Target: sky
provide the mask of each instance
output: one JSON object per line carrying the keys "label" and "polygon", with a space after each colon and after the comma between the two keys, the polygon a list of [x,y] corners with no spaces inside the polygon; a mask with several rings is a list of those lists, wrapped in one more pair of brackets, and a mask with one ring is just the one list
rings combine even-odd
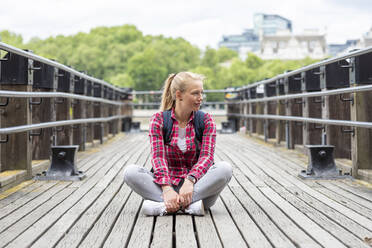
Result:
{"label": "sky", "polygon": [[372,0],[366,0],[266,0],[253,1],[245,0],[0,0],[0,30],[8,30],[22,35],[25,41],[33,37],[45,38],[58,35],[69,35],[81,32],[88,32],[92,28],[99,26],[115,26],[127,24],[133,24],[146,35],[163,35],[167,37],[182,37],[202,49],[208,46],[216,48],[223,35],[240,34],[247,28],[253,28],[253,13],[277,14],[291,20],[294,33],[299,34],[305,29],[317,29],[321,32],[325,32],[327,43],[344,43],[348,39],[357,39],[372,28]]}

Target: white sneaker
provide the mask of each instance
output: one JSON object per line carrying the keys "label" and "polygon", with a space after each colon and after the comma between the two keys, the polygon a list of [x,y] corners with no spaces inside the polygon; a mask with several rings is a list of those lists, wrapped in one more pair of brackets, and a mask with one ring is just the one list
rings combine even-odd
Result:
{"label": "white sneaker", "polygon": [[188,208],[185,209],[185,212],[191,215],[193,215],[204,216],[205,214],[204,206],[202,200],[199,200],[189,205]]}
{"label": "white sneaker", "polygon": [[162,216],[166,214],[166,208],[164,202],[157,202],[149,200],[144,200],[142,208],[142,211],[145,215],[150,216]]}

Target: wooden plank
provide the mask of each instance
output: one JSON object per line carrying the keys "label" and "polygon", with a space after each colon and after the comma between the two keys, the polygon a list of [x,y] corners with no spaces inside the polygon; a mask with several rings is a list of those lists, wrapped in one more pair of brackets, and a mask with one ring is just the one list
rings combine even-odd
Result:
{"label": "wooden plank", "polygon": [[8,228],[8,227],[34,210],[50,199],[53,195],[64,189],[64,188],[70,184],[70,182],[61,182],[52,187],[51,187],[42,194],[41,194],[30,201],[26,204],[19,208],[15,211],[0,220],[0,232],[1,232]]}
{"label": "wooden plank", "polygon": [[[120,189],[123,185],[123,178],[122,174],[123,170],[122,168],[121,170],[112,182],[106,189],[103,193],[93,204],[70,229],[68,234],[63,237],[58,243],[57,247],[77,247],[82,240],[92,228],[95,223],[104,211],[108,206]],[[102,230],[96,230],[101,234],[102,234]],[[146,156],[141,156],[144,157],[146,160]],[[92,232],[96,234],[96,232]],[[129,191],[129,189],[126,190]]]}
{"label": "wooden plank", "polygon": [[[248,244],[249,247],[273,247],[265,236],[256,224],[249,215],[249,210],[244,209],[237,198],[233,195],[231,189],[227,188],[222,192],[221,197],[224,203],[227,207],[241,233]],[[235,180],[230,183],[235,183],[234,187],[240,187]]]}
{"label": "wooden plank", "polygon": [[[142,201],[142,197],[137,194],[132,193],[120,214],[114,226],[112,231],[106,240],[103,247],[124,247],[128,244],[131,232],[133,230],[133,226],[139,213]],[[83,245],[80,247],[88,247]]]}
{"label": "wooden plank", "polygon": [[4,198],[0,199],[0,209],[19,199],[23,197],[37,188],[42,187],[40,186],[44,183],[38,182],[36,182],[32,180],[28,180],[30,181],[23,182],[29,185],[15,191],[14,192],[14,188],[18,188],[17,186],[13,188],[9,189],[9,190],[11,194],[8,195],[7,192],[9,191],[2,192],[0,198],[3,197],[3,194],[7,194]]}
{"label": "wooden plank", "polygon": [[[242,235],[250,247],[273,247],[268,240],[254,221],[249,215],[249,209],[245,209],[242,205],[240,199],[236,197],[233,193],[230,188],[237,188],[241,186],[235,180],[231,180],[227,188],[222,192],[221,197],[224,203],[227,207]],[[216,154],[218,158],[222,158],[217,154]]]}
{"label": "wooden plank", "polygon": [[349,247],[367,247],[364,242],[348,230],[344,228],[344,226],[337,224],[337,222],[328,217],[323,213],[314,208],[306,201],[302,197],[298,197],[301,193],[295,194],[288,191],[283,187],[280,186],[272,187],[273,191],[274,190],[279,194],[287,201],[294,206],[303,213],[321,226],[326,230],[330,232],[333,236],[340,239],[340,241]]}
{"label": "wooden plank", "polygon": [[345,180],[343,181],[334,182],[333,184],[342,189],[357,196],[357,197],[361,198],[370,202],[372,202],[372,189],[370,189],[366,187],[361,187],[361,185],[357,183]]}
{"label": "wooden plank", "polygon": [[[1,166],[0,171],[13,170],[27,170],[27,179],[32,178],[32,150],[31,143],[28,132],[21,132],[21,133],[8,134],[9,140],[7,143],[1,145],[0,155],[1,159]],[[27,125],[31,124],[31,114],[29,106],[29,98],[10,98],[8,106],[1,111],[0,126],[3,128],[22,125]],[[32,92],[32,85],[1,85],[0,89],[4,90]]]}
{"label": "wooden plank", "polygon": [[[127,157],[122,155],[123,154],[118,154],[119,159],[113,161],[113,165],[110,169],[98,183],[92,187],[88,193],[82,197],[80,201],[65,213],[63,215],[55,224],[44,233],[42,237],[36,241],[33,245],[35,247],[45,247],[45,243],[49,246],[54,245],[63,237],[65,233],[69,231],[71,227],[94,202],[100,197],[103,192],[123,168],[123,164],[127,161]],[[141,150],[137,150],[135,154],[139,151],[141,154]],[[86,221],[90,219],[85,218]]]}
{"label": "wooden plank", "polygon": [[43,193],[47,190],[51,188],[58,183],[56,182],[47,182],[39,188],[37,188],[25,196],[8,205],[1,209],[0,214],[0,220],[7,216],[26,204],[34,199]]}
{"label": "wooden plank", "polygon": [[67,211],[84,197],[89,199],[89,197],[95,199],[94,195],[98,195],[97,188],[94,193],[87,194],[99,181],[102,187],[106,186],[102,184],[108,183],[112,173],[105,175],[112,167],[112,165],[117,158],[117,157],[121,155],[115,156],[105,163],[103,164],[107,166],[105,166],[96,174],[85,184],[78,188],[70,197],[47,214],[31,227],[23,233],[15,240],[9,244],[9,247],[13,247],[26,246],[32,243],[42,234],[47,230],[50,230],[51,226],[55,228],[54,223]]}
{"label": "wooden plank", "polygon": [[[372,169],[372,157],[371,152],[372,144],[371,140],[372,136],[372,133],[370,129],[356,127],[354,135],[353,134],[351,138],[352,174],[356,179],[358,176],[358,169]],[[371,109],[370,107],[372,102],[371,97],[371,92],[356,92],[351,94],[354,99],[354,104],[351,105],[351,121],[360,121],[371,122]],[[359,86],[358,84],[354,86]]]}
{"label": "wooden plank", "polygon": [[259,189],[272,201],[288,216],[313,238],[318,242],[326,247],[347,247],[339,241],[311,219],[306,216],[293,206],[282,198],[270,188],[267,187]]}
{"label": "wooden plank", "polygon": [[[361,205],[352,200],[351,200],[344,195],[332,191],[325,187],[321,187],[317,188],[317,192],[318,191],[334,201],[339,203],[347,207],[364,216],[369,219],[372,219],[372,207],[369,208]],[[372,205],[371,203],[367,205]]]}
{"label": "wooden plank", "polygon": [[[314,240],[294,223],[292,219],[288,218],[278,207],[267,198],[263,195],[261,191],[263,187],[256,188],[255,186],[248,181],[246,177],[234,170],[234,175],[238,182],[244,187],[247,192],[265,212],[269,215],[272,220],[276,225],[281,227],[283,232],[287,234],[295,244],[302,244],[317,247],[319,246]],[[227,148],[227,146],[223,148]]]}
{"label": "wooden plank", "polygon": [[194,231],[193,222],[192,216],[186,215],[176,215],[175,223],[176,247],[197,247],[197,242]]}
{"label": "wooden plank", "polygon": [[172,215],[168,215],[166,216],[156,217],[155,220],[155,225],[153,237],[152,242],[150,247],[157,248],[155,247],[164,248],[171,248],[172,246],[173,234],[173,222],[174,216]]}
{"label": "wooden plank", "polygon": [[[241,202],[245,208],[245,209],[249,210],[249,214],[253,217],[252,218],[271,242],[271,244],[275,244],[276,247],[295,247],[295,246],[289,238],[291,234],[289,232],[287,237],[282,230],[279,228],[281,223],[279,220],[279,225],[277,225],[270,215],[265,209],[260,207],[256,201],[254,200],[246,189],[250,187],[256,188],[258,186],[251,184],[244,184],[244,188],[235,186],[238,181],[240,186],[247,179],[240,174],[237,174],[236,168],[233,171],[234,176],[231,180],[231,184],[230,188],[234,194]],[[238,178],[241,177],[243,181],[236,180],[235,178]],[[264,187],[263,183],[258,187]]]}
{"label": "wooden plank", "polygon": [[[32,159],[35,160],[49,159],[51,153],[52,137],[53,133],[52,128],[46,128],[42,130],[41,136],[32,136],[31,140],[32,144]],[[56,121],[55,111],[54,110],[55,106],[54,102],[54,98],[39,98],[43,101],[38,105],[31,105],[32,122],[33,124],[37,123],[50,122]],[[53,92],[53,89],[34,88],[32,92]],[[34,98],[33,101],[40,101]]]}
{"label": "wooden plank", "polygon": [[209,211],[206,211],[206,215],[204,216],[196,216],[194,217],[196,232],[197,230],[197,235],[199,243],[199,247],[203,248],[216,247],[222,247],[222,245],[216,229]]}
{"label": "wooden plank", "polygon": [[18,236],[24,232],[24,231],[35,223],[41,218],[49,211],[55,207],[72,194],[76,189],[72,188],[65,188],[53,196],[50,200],[46,202],[26,216],[11,226],[6,230],[0,234],[0,245],[1,247],[5,246],[12,241]]}
{"label": "wooden plank", "polygon": [[[303,189],[303,188],[304,187],[300,185],[306,185],[307,193],[311,194],[317,198],[333,208],[338,211],[340,211],[351,219],[358,220],[357,222],[362,223],[368,225],[366,226],[370,231],[372,226],[372,222],[360,214],[353,211],[347,207],[344,206],[332,200],[317,191],[321,190],[320,187],[314,188],[310,188],[307,182],[305,181],[301,181],[296,177],[292,175],[288,177],[286,175],[290,175],[286,173],[285,175],[288,180],[285,181],[293,183]],[[278,159],[277,158],[273,158],[273,156],[271,156],[267,158],[270,163],[274,163],[274,160],[277,165],[279,165],[282,163],[278,163]],[[256,158],[258,161],[260,158],[258,155]],[[278,169],[278,167],[274,167],[272,168]],[[261,168],[263,169],[267,169],[266,166],[265,168]]]}
{"label": "wooden plank", "polygon": [[152,230],[154,223],[154,217],[150,217],[146,216],[145,215],[140,213],[138,216],[137,221],[134,226],[134,228],[131,237],[129,241],[128,248],[148,248],[149,246],[152,234]]}
{"label": "wooden plank", "polygon": [[246,247],[247,245],[241,234],[239,230],[236,226],[225,206],[219,197],[214,206],[211,207],[211,214],[215,224],[216,228],[217,229],[222,243],[224,247]]}
{"label": "wooden plank", "polygon": [[[143,214],[139,213],[138,217],[133,229],[129,242],[128,247],[133,247],[137,248],[142,247],[147,247],[149,246],[152,235],[152,229],[155,222],[154,221],[155,217],[148,217]],[[145,168],[150,169],[151,167],[151,162],[150,155],[146,162],[145,167]],[[148,150],[150,150],[150,147],[148,147]]]}
{"label": "wooden plank", "polygon": [[[307,193],[303,192],[301,187],[297,187],[293,185],[291,186],[285,186],[285,188],[295,195],[300,197],[308,204],[312,206],[319,211],[330,217],[330,218],[338,223],[343,227],[347,227],[348,230],[362,239],[365,237],[370,237],[371,233],[363,227],[352,220],[346,217],[342,214],[328,206],[324,203],[308,195]],[[276,180],[283,185],[283,181],[287,183],[292,181],[287,180],[289,176],[285,174],[281,175],[283,172],[279,170],[273,171],[278,165],[278,160],[274,158],[275,162],[276,160],[275,166],[269,161],[264,162],[259,159],[263,156],[258,155],[255,157],[252,155],[249,157],[242,155],[247,153],[245,152],[240,152],[241,156],[246,158],[248,161],[253,159],[260,165],[265,164],[265,166],[257,166],[255,171],[261,169],[265,171],[269,174]],[[249,163],[249,165],[253,166],[253,163]],[[249,173],[245,173],[245,175],[250,175]],[[269,167],[273,167],[272,171]],[[257,146],[251,149],[256,149]],[[268,154],[268,152],[265,153]]]}

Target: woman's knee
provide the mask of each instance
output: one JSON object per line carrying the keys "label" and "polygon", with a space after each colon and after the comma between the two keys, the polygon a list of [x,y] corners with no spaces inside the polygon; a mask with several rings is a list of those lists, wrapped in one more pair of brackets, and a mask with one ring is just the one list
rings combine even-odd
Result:
{"label": "woman's knee", "polygon": [[232,174],[232,167],[228,162],[224,161],[219,161],[221,162],[217,162],[215,165],[219,172],[219,174],[225,181],[227,183],[231,180]]}
{"label": "woman's knee", "polygon": [[132,165],[127,165],[124,171],[124,182],[128,184],[129,183],[130,183],[133,178],[135,178],[139,171],[142,167],[140,167],[134,164],[130,164]]}

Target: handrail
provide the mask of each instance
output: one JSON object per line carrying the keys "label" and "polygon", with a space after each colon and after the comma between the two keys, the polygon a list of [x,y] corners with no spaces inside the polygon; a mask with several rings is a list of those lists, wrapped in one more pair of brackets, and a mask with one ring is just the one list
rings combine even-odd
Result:
{"label": "handrail", "polygon": [[122,89],[112,85],[104,81],[90,76],[86,74],[80,72],[67,66],[51,60],[26,51],[20,49],[9,45],[2,42],[0,42],[0,50],[4,50],[12,53],[26,57],[43,63],[60,69],[71,73],[82,78],[84,78],[93,82],[99,83],[112,89],[118,91],[122,93],[128,93],[128,92]]}
{"label": "handrail", "polygon": [[350,93],[369,91],[371,91],[372,89],[372,85],[364,85],[362,86],[351,87],[332,90],[328,90],[313,92],[301,93],[295,94],[291,94],[279,96],[267,97],[252,99],[246,100],[236,101],[232,102],[235,104],[246,103],[260,102],[275,101],[292,99],[299,98],[305,98],[312,97],[325,96],[341,94]]}
{"label": "handrail", "polygon": [[364,49],[351,52],[347,54],[334,57],[303,67],[292,71],[280,74],[272,78],[263,80],[255,83],[253,84],[247,85],[237,89],[237,91],[242,91],[251,88],[256,87],[259,85],[263,85],[274,82],[275,81],[282,78],[287,77],[293,76],[302,72],[308,71],[319,67],[334,63],[341,60],[347,59],[353,57],[362,55],[367,53],[372,52],[372,46],[371,46]]}
{"label": "handrail", "polygon": [[0,134],[9,134],[22,132],[52,127],[71,125],[86,123],[101,122],[108,122],[117,119],[126,118],[131,116],[128,115],[118,115],[116,116],[100,118],[89,118],[81,119],[67,120],[51,122],[47,122],[36,124],[26,125],[16,126],[5,128],[0,128]]}
{"label": "handrail", "polygon": [[227,114],[227,116],[240,117],[245,118],[266,119],[278,120],[293,121],[303,122],[332,125],[343,126],[357,127],[368,128],[372,128],[372,122],[349,121],[344,120],[326,119],[313,118],[301,117],[290,116],[274,115],[249,114],[239,114],[229,113],[231,114]]}
{"label": "handrail", "polygon": [[26,97],[35,98],[50,98],[54,97],[67,98],[96,102],[100,102],[109,104],[113,105],[122,106],[130,104],[128,103],[124,103],[105,99],[96,97],[92,97],[81,95],[69,93],[57,92],[30,92],[10,91],[0,90],[0,97],[5,97],[24,98],[28,98]]}

